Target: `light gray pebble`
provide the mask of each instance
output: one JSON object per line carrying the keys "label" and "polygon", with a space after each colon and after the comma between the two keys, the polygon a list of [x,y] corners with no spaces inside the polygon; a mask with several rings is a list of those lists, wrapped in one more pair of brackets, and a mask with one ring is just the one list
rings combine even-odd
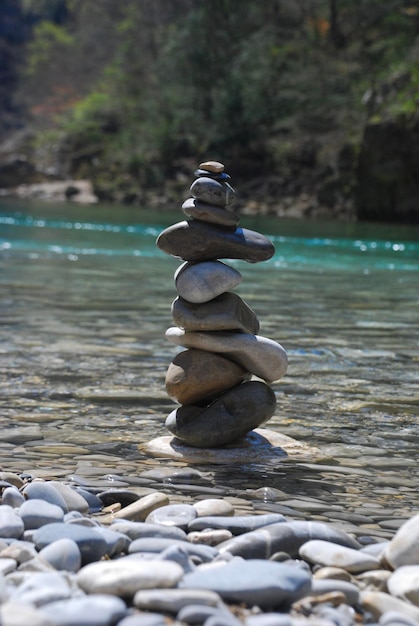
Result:
{"label": "light gray pebble", "polygon": [[99,526],[95,529],[105,540],[107,544],[107,555],[112,558],[123,553],[127,553],[132,540],[126,535],[122,533],[106,527]]}
{"label": "light gray pebble", "polygon": [[11,558],[3,557],[4,558],[0,558],[0,574],[5,575],[9,574],[9,573],[14,571],[17,567],[17,562],[15,559]]}
{"label": "light gray pebble", "polygon": [[77,625],[90,626],[110,626],[115,624],[127,614],[127,608],[125,603],[122,599],[108,595],[94,594],[84,597],[71,598],[63,601],[53,602],[39,609],[55,626],[73,626]]}
{"label": "light gray pebble", "polygon": [[133,602],[135,606],[142,610],[146,610],[166,612],[176,614],[183,608],[192,604],[215,607],[221,603],[221,597],[216,593],[208,590],[186,589],[148,589],[139,591],[135,594]]}
{"label": "light gray pebble", "polygon": [[375,543],[371,544],[362,547],[360,551],[366,554],[372,555],[378,559],[381,560],[384,554],[385,550],[389,544],[389,541],[382,541]]}
{"label": "light gray pebble", "polygon": [[100,559],[107,553],[107,544],[104,538],[93,528],[88,528],[73,524],[57,523],[53,523],[43,526],[35,531],[33,538],[36,548],[40,550],[58,539],[67,538],[73,539],[77,544],[80,550],[83,565]]}
{"label": "light gray pebble", "polygon": [[2,505],[8,505],[14,508],[19,508],[25,501],[25,499],[21,492],[15,487],[7,487],[3,492],[1,501]]}
{"label": "light gray pebble", "polygon": [[81,554],[78,546],[76,542],[69,538],[62,538],[49,544],[39,552],[39,556],[57,570],[61,570],[71,572],[77,572],[81,566]]}
{"label": "light gray pebble", "polygon": [[50,481],[49,485],[50,484],[58,491],[65,501],[69,511],[77,511],[83,514],[87,514],[89,510],[89,505],[85,497],[72,487],[58,481]]}
{"label": "light gray pebble", "polygon": [[229,530],[225,529],[206,529],[208,530],[197,531],[189,533],[187,536],[188,541],[192,543],[198,543],[207,545],[211,546],[215,546],[224,541],[230,539],[233,535]]}
{"label": "light gray pebble", "polygon": [[173,561],[179,564],[183,568],[184,572],[189,572],[194,570],[195,566],[189,555],[188,551],[181,545],[171,545],[158,555],[159,560],[166,560]]}
{"label": "light gray pebble", "polygon": [[5,539],[16,538],[18,539],[22,537],[24,530],[24,522],[18,514],[15,509],[8,505],[0,505],[0,537]]}
{"label": "light gray pebble", "polygon": [[167,626],[167,622],[164,616],[158,613],[144,612],[138,612],[124,618],[118,622],[118,626]]}
{"label": "light gray pebble", "polygon": [[63,509],[57,505],[34,498],[25,501],[19,508],[19,514],[24,522],[25,530],[36,529],[48,523],[63,521],[64,515]]}
{"label": "light gray pebble", "polygon": [[394,596],[406,600],[419,607],[419,564],[417,565],[408,565],[400,567],[394,572],[390,576],[387,581],[387,586],[390,593]]}
{"label": "light gray pebble", "polygon": [[60,507],[64,513],[68,513],[69,508],[64,498],[54,485],[50,482],[40,481],[36,481],[24,486],[23,493],[26,499],[33,499],[42,500]]}
{"label": "light gray pebble", "polygon": [[89,594],[102,593],[126,597],[132,597],[139,589],[162,588],[175,587],[184,574],[182,567],[176,563],[167,561],[162,568],[162,562],[157,560],[134,560],[123,557],[117,560],[99,561],[85,566],[77,573],[77,582],[80,588]]}
{"label": "light gray pebble", "polygon": [[225,529],[229,531],[234,535],[238,535],[252,531],[256,529],[276,523],[286,522],[286,518],[279,514],[265,514],[266,515],[230,516],[210,516],[198,517],[189,523],[188,529],[190,532],[194,531],[198,531],[210,528],[215,529]]}
{"label": "light gray pebble", "polygon": [[224,564],[210,567],[198,568],[193,572],[185,575],[179,584],[181,588],[209,589],[216,592],[227,602],[244,602],[264,608],[278,607],[285,603],[289,604],[309,593],[311,586],[311,576],[303,570],[280,563],[256,559],[246,561],[236,558]]}
{"label": "light gray pebble", "polygon": [[235,511],[233,506],[228,500],[219,498],[207,498],[197,502],[192,505],[195,509],[198,517],[211,516],[233,516]]}
{"label": "light gray pebble", "polygon": [[210,562],[218,555],[218,551],[215,548],[198,544],[192,544],[186,541],[181,541],[163,538],[156,538],[151,537],[147,538],[142,538],[134,540],[129,547],[129,553],[142,552],[160,553],[167,548],[175,545],[183,547],[189,553],[190,557],[196,557],[203,562]]}
{"label": "light gray pebble", "polygon": [[39,607],[57,600],[67,599],[71,596],[72,590],[68,579],[63,575],[57,572],[47,573],[35,573],[31,576],[16,589],[12,592],[10,600]]}
{"label": "light gray pebble", "polygon": [[184,530],[186,530],[191,522],[195,519],[197,514],[196,510],[192,505],[184,504],[172,504],[170,505],[162,506],[157,508],[148,515],[145,521],[147,523],[160,524],[166,526],[175,526]]}
{"label": "light gray pebble", "polygon": [[168,526],[143,522],[135,522],[127,520],[119,520],[114,522],[110,525],[110,529],[126,535],[132,540],[149,537],[156,537],[186,541],[187,537],[186,533],[181,529],[175,526]]}
{"label": "light gray pebble", "polygon": [[403,565],[415,565],[419,564],[419,514],[417,514],[401,526],[385,550],[384,557],[394,570]]}
{"label": "light gray pebble", "polygon": [[36,549],[33,543],[24,541],[15,541],[1,551],[0,556],[1,557],[14,559],[19,564],[20,564],[33,558],[37,555]]}
{"label": "light gray pebble", "polygon": [[351,573],[358,573],[380,568],[380,561],[371,555],[363,553],[359,550],[357,550],[322,540],[312,540],[305,543],[300,547],[299,552],[300,556],[308,562],[323,566],[330,566],[342,568]]}
{"label": "light gray pebble", "polygon": [[20,604],[16,602],[7,602],[0,607],[0,623],[4,626],[21,626],[25,625],[36,626],[57,626],[56,622],[50,619],[39,610],[34,607],[28,605]]}

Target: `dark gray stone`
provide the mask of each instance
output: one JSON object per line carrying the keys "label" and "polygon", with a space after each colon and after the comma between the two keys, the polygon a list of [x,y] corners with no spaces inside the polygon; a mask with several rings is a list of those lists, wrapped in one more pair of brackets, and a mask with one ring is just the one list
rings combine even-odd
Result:
{"label": "dark gray stone", "polygon": [[238,215],[233,212],[221,207],[205,203],[200,201],[195,198],[189,198],[183,203],[182,208],[183,211],[188,217],[210,223],[219,224],[223,226],[232,227],[238,226],[240,219]]}
{"label": "dark gray stone", "polygon": [[286,552],[292,557],[297,557],[299,549],[305,542],[314,539],[320,539],[356,549],[360,549],[360,544],[348,534],[321,522],[297,521],[292,521],[272,525],[240,535],[218,545],[217,548],[221,554],[228,552],[237,556],[241,556],[246,559],[264,558],[268,559],[277,552]]}
{"label": "dark gray stone", "polygon": [[241,384],[223,394],[207,407],[189,406],[183,406],[170,413],[166,421],[166,426],[170,432],[182,441],[191,446],[207,448],[219,447],[234,441],[268,420],[274,414],[276,406],[276,397],[271,387],[260,381],[249,381]]}
{"label": "dark gray stone", "polygon": [[197,220],[192,220],[177,223],[165,229],[157,239],[157,246],[163,251],[170,255],[189,261],[201,261],[218,259],[222,258],[241,259],[252,263],[265,261],[271,258],[275,251],[274,245],[268,238],[257,232],[239,227],[234,230],[227,229]]}
{"label": "dark gray stone", "polygon": [[196,179],[191,185],[190,190],[193,197],[205,203],[223,207],[224,207],[233,203],[235,193],[231,186],[227,183],[223,183],[216,180],[215,178],[205,175]]}
{"label": "dark gray stone", "polygon": [[39,551],[58,539],[67,538],[73,539],[79,547],[82,559],[82,565],[99,560],[107,553],[108,546],[106,541],[96,529],[75,524],[57,523],[50,523],[36,530],[33,536],[33,541]]}
{"label": "dark gray stone", "polygon": [[188,302],[180,297],[176,298],[172,304],[172,315],[175,325],[188,331],[211,331],[236,330],[251,334],[258,334],[260,326],[257,316],[254,311],[244,302],[240,296],[232,292],[227,292],[205,303],[196,304]]}

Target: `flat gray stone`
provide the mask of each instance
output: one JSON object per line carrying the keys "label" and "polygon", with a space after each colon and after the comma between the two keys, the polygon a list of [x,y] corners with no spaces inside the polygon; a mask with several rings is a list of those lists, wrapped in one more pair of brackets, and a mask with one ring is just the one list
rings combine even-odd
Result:
{"label": "flat gray stone", "polygon": [[227,552],[236,556],[240,556],[246,559],[263,558],[268,559],[277,552],[286,552],[292,557],[298,556],[300,547],[309,540],[319,539],[359,550],[360,544],[348,534],[321,522],[292,521],[274,524],[237,536],[219,545],[218,549],[221,554]]}
{"label": "flat gray stone", "polygon": [[334,543],[322,540],[310,540],[301,546],[299,550],[299,555],[305,560],[316,565],[338,567],[342,568],[351,573],[355,574],[381,568],[380,562],[374,557],[349,547],[338,545]]}
{"label": "flat gray stone", "polygon": [[77,583],[82,590],[89,594],[108,594],[123,597],[132,597],[140,589],[166,588],[175,587],[185,572],[180,565],[172,561],[165,561],[164,566],[158,560],[137,560],[124,557],[116,560],[94,562],[85,566],[77,573]]}
{"label": "flat gray stone", "polygon": [[225,332],[187,332],[177,327],[170,327],[166,332],[166,337],[172,344],[189,348],[194,348],[222,354],[256,376],[268,382],[273,382],[282,378],[287,371],[288,361],[285,349],[277,342],[262,336],[243,333]]}
{"label": "flat gray stone", "polygon": [[311,588],[311,575],[299,568],[271,561],[256,559],[245,561],[241,559],[235,559],[225,564],[204,569],[199,568],[183,577],[179,584],[180,588],[199,589],[206,589],[214,591],[220,595],[224,601],[236,603],[244,602],[251,606],[255,605],[264,608],[278,607],[290,604],[307,594]]}
{"label": "flat gray stone", "polygon": [[179,295],[185,300],[192,303],[204,303],[209,301],[223,293],[231,290],[241,283],[242,277],[238,271],[226,264],[216,260],[214,261],[192,262],[184,262],[176,271],[174,277],[175,285]]}
{"label": "flat gray stone", "polygon": [[193,197],[205,203],[223,207],[232,204],[234,197],[234,191],[230,185],[219,182],[213,178],[204,176],[203,176],[196,179],[191,185],[190,190]]}
{"label": "flat gray stone", "polygon": [[197,304],[191,303],[179,297],[174,300],[172,304],[172,315],[175,325],[187,331],[216,331],[235,330],[251,334],[257,334],[260,327],[259,321],[254,311],[236,294],[232,292],[226,292],[205,303]]}
{"label": "flat gray stone", "polygon": [[203,202],[195,198],[189,198],[182,204],[182,210],[188,217],[211,223],[218,224],[225,226],[236,227],[239,223],[240,217],[233,212],[219,206]]}
{"label": "flat gray stone", "polygon": [[315,447],[311,447],[292,438],[268,429],[258,428],[248,433],[243,437],[229,445],[219,448],[197,448],[184,444],[174,437],[164,436],[153,439],[139,446],[143,452],[157,458],[168,458],[189,463],[198,463],[227,465],[232,463],[237,464],[276,462],[287,461],[289,458],[308,461],[320,457],[321,451]]}
{"label": "flat gray stone", "polygon": [[176,615],[181,609],[192,604],[197,605],[215,607],[221,603],[221,599],[219,595],[213,591],[202,589],[151,589],[139,591],[135,594],[133,602],[134,606],[142,610],[168,612]]}
{"label": "flat gray stone", "polygon": [[241,259],[253,263],[265,261],[269,259],[274,255],[275,249],[271,241],[263,235],[254,231],[238,227],[234,230],[221,227],[197,220],[192,220],[177,223],[165,229],[159,236],[156,242],[158,247],[168,254],[186,261],[202,261],[226,258],[231,259]]}
{"label": "flat gray stone", "polygon": [[179,439],[189,445],[199,447],[217,447],[231,443],[271,418],[275,411],[276,405],[276,397],[271,387],[260,381],[248,381],[234,387],[217,398],[208,406],[204,408],[192,405],[183,406],[173,411],[167,418],[165,424],[168,430]]}
{"label": "flat gray stone", "polygon": [[250,374],[239,365],[219,354],[202,350],[191,349],[180,352],[173,360],[168,368],[165,379],[166,391],[170,397],[182,405],[200,403],[206,400],[206,404],[229,389],[232,388],[250,378]]}
{"label": "flat gray stone", "polygon": [[164,538],[176,540],[186,540],[186,533],[181,529],[176,526],[170,526],[152,523],[140,522],[136,522],[125,520],[120,520],[111,524],[110,529],[114,530],[127,536],[132,540],[149,537]]}

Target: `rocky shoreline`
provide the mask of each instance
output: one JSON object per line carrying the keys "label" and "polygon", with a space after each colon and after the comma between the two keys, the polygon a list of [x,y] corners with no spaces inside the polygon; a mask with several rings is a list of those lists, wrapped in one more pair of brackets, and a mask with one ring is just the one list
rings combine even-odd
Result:
{"label": "rocky shoreline", "polygon": [[[419,622],[419,515],[415,515],[386,540],[361,526],[348,531],[344,524],[296,519],[289,515],[261,510],[244,515],[234,498],[217,496],[199,485],[202,477],[196,468],[165,468],[144,471],[124,484],[122,477],[81,485],[74,476],[64,481],[39,479],[30,474],[1,473],[2,498],[0,508],[0,621],[3,626],[30,624],[37,626],[161,626],[172,623],[213,626],[352,626],[360,624],[379,624],[383,626],[413,626]],[[178,484],[195,494],[193,502],[178,497],[173,489]]]}

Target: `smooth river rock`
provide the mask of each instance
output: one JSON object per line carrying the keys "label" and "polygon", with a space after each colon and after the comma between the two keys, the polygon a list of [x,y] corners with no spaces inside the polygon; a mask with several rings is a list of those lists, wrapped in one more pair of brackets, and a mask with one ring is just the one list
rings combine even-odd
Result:
{"label": "smooth river rock", "polygon": [[224,393],[208,406],[204,408],[192,405],[180,407],[169,414],[165,424],[168,430],[179,439],[191,446],[200,447],[218,447],[234,441],[271,418],[275,411],[276,405],[276,397],[271,387],[259,381],[251,381],[243,383]]}
{"label": "smooth river rock", "polygon": [[227,602],[239,603],[244,602],[251,606],[255,605],[265,609],[291,603],[308,593],[311,587],[311,578],[309,574],[301,569],[280,563],[256,559],[245,561],[241,559],[234,559],[224,565],[204,569],[199,568],[192,572],[185,575],[178,586],[193,589],[208,589],[217,593]]}
{"label": "smooth river rock", "polygon": [[274,245],[268,238],[261,234],[251,230],[239,227],[234,230],[214,225],[198,220],[191,220],[179,222],[163,230],[156,241],[158,247],[167,254],[180,258],[186,261],[198,261],[213,260],[222,258],[241,259],[253,263],[265,261],[271,258],[275,251]]}
{"label": "smooth river rock", "polygon": [[229,227],[236,227],[239,223],[240,218],[237,214],[224,208],[203,202],[194,198],[189,198],[182,204],[182,210],[188,217],[211,223]]}
{"label": "smooth river rock", "polygon": [[185,405],[197,403],[207,400],[206,404],[218,395],[248,379],[251,375],[240,366],[228,359],[216,353],[201,350],[191,349],[178,353],[167,370],[165,382],[168,395],[180,404]]}
{"label": "smooth river rock", "polygon": [[166,332],[166,337],[171,343],[188,348],[195,348],[223,354],[240,365],[246,370],[267,382],[273,382],[279,380],[285,375],[288,363],[286,351],[279,343],[262,336],[243,333],[223,332],[205,332],[185,331],[177,327],[171,327]]}
{"label": "smooth river rock", "polygon": [[419,564],[419,514],[417,514],[402,525],[386,548],[384,554],[384,558],[391,567],[395,569],[404,565],[415,565]]}
{"label": "smooth river rock", "polygon": [[240,272],[220,261],[206,261],[202,262],[186,262],[177,269],[174,276],[175,284],[178,294],[185,300],[192,303],[204,303],[209,301],[223,293],[231,290],[241,283],[242,277]]}
{"label": "smooth river rock", "polygon": [[416,565],[407,565],[399,568],[393,573],[391,575],[387,581],[387,586],[390,593],[394,596],[412,603],[419,608],[419,564]]}
{"label": "smooth river rock", "polygon": [[351,573],[359,573],[381,568],[379,560],[372,556],[355,549],[335,544],[328,541],[320,540],[311,540],[302,545],[299,551],[299,555],[305,560],[316,565],[327,566],[340,567]]}
{"label": "smooth river rock", "polygon": [[207,176],[203,176],[196,179],[191,185],[190,190],[193,197],[205,203],[223,207],[230,205],[234,200],[235,193],[232,187],[228,184],[219,182],[215,178]]}
{"label": "smooth river rock", "polygon": [[198,305],[189,302],[179,297],[174,300],[172,304],[172,314],[173,320],[176,326],[187,331],[216,331],[235,330],[250,334],[257,334],[260,328],[259,321],[255,313],[244,301],[241,297],[232,292],[227,292],[205,303]]}

